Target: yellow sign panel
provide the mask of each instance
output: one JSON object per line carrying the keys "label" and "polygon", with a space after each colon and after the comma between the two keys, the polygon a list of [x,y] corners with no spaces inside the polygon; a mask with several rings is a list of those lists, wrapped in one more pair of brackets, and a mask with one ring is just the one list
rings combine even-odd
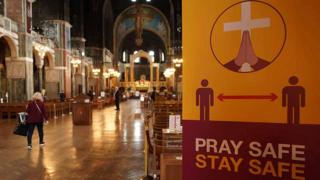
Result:
{"label": "yellow sign panel", "polygon": [[317,30],[320,19],[320,1],[284,1],[274,0],[262,1],[216,0],[201,2],[193,0],[183,3],[183,13],[184,85],[183,117],[187,120],[199,120],[253,122],[287,123],[300,124],[320,124],[320,76],[318,70],[320,66],[320,34]]}

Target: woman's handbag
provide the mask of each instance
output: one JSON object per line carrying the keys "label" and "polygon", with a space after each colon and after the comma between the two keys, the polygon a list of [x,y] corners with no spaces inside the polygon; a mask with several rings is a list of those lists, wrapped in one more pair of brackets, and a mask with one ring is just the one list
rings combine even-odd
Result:
{"label": "woman's handbag", "polygon": [[18,113],[17,114],[17,118],[18,116],[19,123],[26,124],[26,120],[27,114],[26,112],[20,112]]}
{"label": "woman's handbag", "polygon": [[13,133],[16,135],[25,136],[27,136],[28,126],[26,124],[26,117],[27,113],[23,112],[19,113],[18,114],[18,122],[15,128]]}

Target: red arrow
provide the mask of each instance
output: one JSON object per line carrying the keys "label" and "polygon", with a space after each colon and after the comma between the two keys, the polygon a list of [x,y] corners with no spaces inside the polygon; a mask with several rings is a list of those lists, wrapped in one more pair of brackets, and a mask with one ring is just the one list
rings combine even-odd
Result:
{"label": "red arrow", "polygon": [[223,94],[220,94],[218,97],[218,98],[220,101],[224,101],[226,99],[235,99],[252,100],[256,100],[269,99],[270,101],[274,101],[278,98],[276,94],[272,93],[269,95],[241,95],[227,96]]}

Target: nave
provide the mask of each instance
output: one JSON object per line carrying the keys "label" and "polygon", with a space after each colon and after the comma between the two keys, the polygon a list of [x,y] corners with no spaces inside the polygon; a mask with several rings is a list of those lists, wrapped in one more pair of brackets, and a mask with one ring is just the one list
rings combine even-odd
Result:
{"label": "nave", "polygon": [[12,134],[15,124],[15,120],[6,120],[0,121],[0,125],[1,129],[0,134],[0,179],[85,179],[137,179],[143,175],[144,171],[144,155],[143,151],[144,147],[144,131],[143,114],[140,108],[140,102],[136,100],[129,100],[121,104],[121,111],[115,111],[113,106],[100,110],[93,110],[93,121],[92,126],[74,126],[72,123],[72,116],[68,115],[51,121],[44,129],[46,146],[41,149],[38,145],[38,134],[35,129],[33,140],[33,150],[27,150],[27,143],[25,137],[15,136]]}

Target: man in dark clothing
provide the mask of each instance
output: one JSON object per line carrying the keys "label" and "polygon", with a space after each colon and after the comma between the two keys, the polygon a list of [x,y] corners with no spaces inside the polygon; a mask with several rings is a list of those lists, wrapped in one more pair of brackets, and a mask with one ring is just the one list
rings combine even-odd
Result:
{"label": "man in dark clothing", "polygon": [[94,97],[92,90],[88,90],[90,91],[86,94],[90,97],[90,101],[93,101]]}
{"label": "man in dark clothing", "polygon": [[156,94],[157,96],[156,89],[157,88],[153,87],[153,90],[150,96],[153,102],[154,101],[156,100]]}
{"label": "man in dark clothing", "polygon": [[63,102],[64,102],[66,97],[64,92],[62,91],[59,96],[60,96],[60,101]]}
{"label": "man in dark clothing", "polygon": [[121,88],[118,88],[116,91],[115,96],[115,100],[116,110],[120,110],[120,106],[119,108],[120,104],[121,97],[122,91],[121,93]]}

